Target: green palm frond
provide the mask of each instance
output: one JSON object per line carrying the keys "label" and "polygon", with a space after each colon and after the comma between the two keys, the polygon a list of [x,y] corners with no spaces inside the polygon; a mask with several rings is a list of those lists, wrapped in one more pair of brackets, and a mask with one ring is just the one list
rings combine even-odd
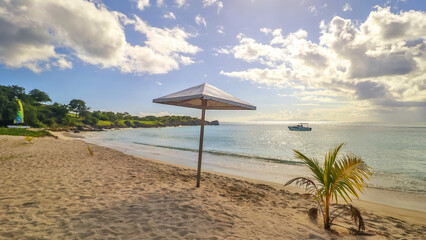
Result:
{"label": "green palm frond", "polygon": [[343,143],[334,148],[335,149],[330,149],[329,152],[325,155],[324,166],[323,179],[324,177],[324,187],[329,194],[331,190],[331,186],[335,180],[335,175],[333,167],[334,167],[337,157],[338,154],[341,148],[343,147],[344,143]]}
{"label": "green palm frond", "polygon": [[333,197],[337,202],[337,195],[341,196],[347,203],[351,199],[351,195],[357,198],[359,197],[357,192],[363,192],[364,187],[366,184],[365,180],[371,175],[370,167],[367,166],[364,161],[362,161],[360,157],[352,154],[347,154],[337,162],[333,168],[332,173],[334,180],[331,186],[330,190],[333,195]]}
{"label": "green palm frond", "polygon": [[314,158],[310,158],[301,153],[300,151],[294,150],[296,158],[302,160],[305,165],[310,169],[313,176],[317,183],[307,178],[301,177],[293,179],[287,182],[286,185],[294,183],[300,187],[305,187],[306,191],[313,195],[318,204],[319,208],[313,208],[309,210],[309,214],[312,218],[320,210],[323,216],[324,222],[324,228],[329,229],[334,218],[345,212],[350,214],[358,226],[358,231],[362,231],[365,227],[360,211],[351,205],[345,205],[346,207],[337,208],[338,212],[332,219],[331,216],[335,211],[330,214],[330,205],[332,201],[338,202],[340,196],[347,204],[354,197],[359,198],[358,192],[362,193],[366,185],[366,181],[371,175],[371,169],[359,156],[352,154],[346,154],[339,158],[338,155],[344,145],[343,143],[329,150],[325,157],[323,167],[321,167],[318,161]]}
{"label": "green palm frond", "polygon": [[302,160],[310,169],[312,173],[314,178],[321,184],[324,184],[323,179],[324,174],[324,170],[320,167],[319,162],[314,158],[309,158],[297,150],[293,150],[295,153],[295,157],[298,159]]}
{"label": "green palm frond", "polygon": [[90,156],[94,156],[94,154],[90,147],[88,145],[87,148],[89,152]]}

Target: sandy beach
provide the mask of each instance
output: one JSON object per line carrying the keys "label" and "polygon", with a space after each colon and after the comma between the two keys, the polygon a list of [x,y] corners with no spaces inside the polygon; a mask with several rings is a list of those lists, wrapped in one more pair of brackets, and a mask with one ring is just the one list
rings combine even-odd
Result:
{"label": "sandy beach", "polygon": [[[0,136],[0,239],[423,239],[426,232],[426,213],[417,211],[402,209],[356,200],[355,205],[361,208],[366,225],[366,235],[354,236],[346,229],[354,226],[349,218],[335,221],[341,226],[333,226],[334,232],[324,231],[320,219],[316,222],[311,221],[305,212],[313,204],[298,193],[302,191],[284,187],[280,185],[239,178],[208,172],[202,172],[201,188],[195,188],[195,169],[186,168],[129,155],[110,149],[85,143],[77,139],[72,139],[61,136],[57,139],[51,138],[38,138],[29,143],[24,137]],[[92,157],[89,151],[88,146],[93,153]]]}

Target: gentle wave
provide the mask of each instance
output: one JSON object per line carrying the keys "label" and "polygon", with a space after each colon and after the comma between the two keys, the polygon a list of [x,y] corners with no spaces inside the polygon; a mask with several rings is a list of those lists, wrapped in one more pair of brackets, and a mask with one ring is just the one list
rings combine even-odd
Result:
{"label": "gentle wave", "polygon": [[[303,165],[303,163],[301,162],[282,159],[261,156],[255,155],[244,154],[225,152],[221,151],[209,150],[205,150],[202,152],[222,156],[227,156],[246,159],[251,159],[273,163],[285,164],[292,165]],[[408,188],[405,186],[400,186],[396,185],[392,186],[382,186],[375,184],[369,184],[368,186],[369,188],[385,190],[407,192],[425,194],[426,192],[423,188],[419,187],[414,187]],[[178,147],[154,144],[150,144],[139,142],[132,142],[135,144],[152,147],[163,148],[191,152],[198,152],[198,149]],[[396,177],[395,175],[387,173],[381,172],[375,172],[374,175],[381,178]]]}
{"label": "gentle wave", "polygon": [[[403,173],[391,173],[378,171],[374,171],[372,176],[376,182],[367,184],[369,188],[371,188],[387,190],[405,192],[415,193],[419,193],[426,196],[426,178],[422,176],[416,177],[408,177],[403,175]],[[388,183],[391,182],[391,185],[384,183]]]}
{"label": "gentle wave", "polygon": [[[235,153],[226,152],[211,150],[205,150],[202,152],[206,153],[223,156],[228,156],[240,158],[250,159],[254,159],[268,162],[285,164],[294,165],[302,165],[303,163],[301,162],[282,159],[267,157],[254,155]],[[169,149],[185,151],[194,152],[198,152],[198,149],[185,148],[168,146],[162,145],[150,144],[138,142],[134,142],[132,143],[136,144],[153,147],[165,148]]]}
{"label": "gentle wave", "polygon": [[390,191],[399,192],[403,192],[419,194],[425,195],[426,193],[426,191],[421,189],[410,189],[406,187],[400,187],[396,186],[392,187],[385,187],[377,185],[372,184],[368,184],[367,187],[373,189],[385,190]]}

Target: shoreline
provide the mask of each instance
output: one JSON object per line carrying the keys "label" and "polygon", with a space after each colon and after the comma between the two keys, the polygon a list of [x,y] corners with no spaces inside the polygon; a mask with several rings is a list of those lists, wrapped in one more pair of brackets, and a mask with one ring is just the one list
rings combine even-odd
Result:
{"label": "shoreline", "polygon": [[[359,199],[353,199],[352,205],[365,209],[370,208],[368,209],[377,213],[381,213],[385,212],[391,215],[396,215],[401,218],[407,221],[413,222],[417,224],[426,224],[426,212],[421,211],[419,210],[403,208],[365,200]],[[208,170],[202,170],[201,174],[205,173],[212,174],[229,178],[248,182],[254,184],[262,184],[267,185],[273,187],[279,191],[288,191],[292,193],[298,194],[302,194],[306,193],[303,188],[292,186],[284,186],[284,184],[256,179],[219,172]],[[161,164],[164,164],[179,168],[185,169],[196,170],[196,168],[168,162],[156,159],[144,157],[128,153],[122,153],[146,160]],[[195,187],[196,178],[194,178],[193,181]],[[340,201],[341,204],[344,201]]]}
{"label": "shoreline", "polygon": [[[401,218],[403,218],[407,221],[411,221],[420,224],[426,224],[426,212],[419,210],[400,207],[361,199],[353,199],[354,206],[360,207],[365,209],[368,207],[373,211],[377,213],[385,212],[392,215],[396,215]],[[278,190],[286,190],[292,193],[301,194],[306,193],[303,188],[292,186],[285,186],[282,184],[274,182],[251,178],[230,174],[209,170],[202,169],[201,174],[206,173],[212,174],[225,177],[248,182],[255,184],[262,184],[271,186]],[[196,167],[192,167],[147,157],[115,150],[127,155],[161,164],[164,164],[179,168],[185,169],[196,170]],[[109,148],[109,147],[104,146],[92,143],[88,144],[98,145],[97,146]],[[372,191],[379,190],[389,192],[389,191],[380,189],[376,189]],[[194,178],[193,181],[195,187],[196,178]],[[395,191],[394,194],[400,193]],[[344,201],[340,201],[341,204]]]}
{"label": "shoreline", "polygon": [[[108,148],[86,143],[78,139],[52,138],[39,138],[28,144],[23,137],[0,136],[0,149],[2,164],[0,171],[5,180],[0,183],[0,196],[7,196],[0,199],[0,236],[11,238],[43,238],[48,232],[50,237],[59,239],[80,238],[88,237],[101,239],[120,237],[124,239],[135,238],[151,239],[156,238],[202,238],[283,239],[332,238],[359,239],[343,227],[333,226],[334,232],[324,231],[320,220],[312,222],[305,213],[311,203],[296,192],[304,189],[286,187],[276,184],[207,171],[203,171],[202,176],[201,188],[195,188],[195,169],[187,167],[183,167],[157,160],[138,157]],[[426,217],[424,213],[373,204],[362,201],[354,203],[361,208],[366,224],[367,239],[404,238],[421,239],[426,231]],[[336,221],[340,226],[354,227],[350,219],[344,218]],[[94,156],[90,156],[87,146],[94,152]]]}
{"label": "shoreline", "polygon": [[[378,201],[371,201],[363,199],[353,199],[353,203],[355,203],[355,206],[368,206],[374,209],[380,209],[375,212],[379,212],[383,211],[388,213],[397,215],[403,218],[407,218],[409,220],[413,220],[418,223],[426,223],[426,212],[418,209],[406,208],[388,204],[385,204]],[[303,188],[292,186],[288,186],[284,187],[284,184],[279,183],[275,182],[252,178],[236,175],[215,171],[202,169],[202,173],[205,172],[217,175],[231,178],[250,182],[256,184],[264,184],[272,186],[277,189],[282,190],[288,190],[293,193],[304,194],[305,192]],[[128,155],[158,163],[162,164],[166,164],[172,166],[180,168],[196,170],[196,167],[187,166],[175,163],[130,153],[120,150],[112,149]],[[377,189],[367,188],[366,191],[377,191],[376,195],[379,195],[383,193],[388,194],[403,194],[412,195],[409,193],[388,190],[384,189]],[[85,142],[84,139],[88,137],[84,136],[80,136],[75,134],[64,136],[64,132],[59,132],[58,137],[61,136],[66,138],[70,140],[78,138],[79,140]],[[113,149],[107,146],[96,143],[90,142],[86,142],[87,143],[96,145],[102,147]],[[90,134],[90,132],[82,134],[84,135]],[[196,180],[194,178],[194,186]],[[402,212],[405,214],[400,214]]]}
{"label": "shoreline", "polygon": [[[392,207],[423,212],[426,214],[426,208],[423,202],[426,202],[426,196],[417,193],[397,191],[393,190],[378,188],[372,188],[366,187],[364,194],[360,195],[361,200]],[[70,138],[82,138],[83,141],[105,147],[114,149],[118,151],[138,157],[153,159],[170,164],[185,167],[195,168],[197,166],[186,162],[182,162],[182,158],[187,158],[189,154],[196,154],[191,152],[181,155],[186,157],[177,157],[176,153],[174,158],[170,157],[171,153],[159,155],[152,154],[158,150],[151,152],[147,149],[157,149],[157,147],[151,146],[147,147],[143,146],[139,146],[140,150],[135,149],[131,146],[127,146],[106,144],[96,139],[91,139],[91,133],[82,133],[78,134],[62,133],[63,137],[64,134]],[[208,170],[215,173],[244,178],[268,182],[272,184],[279,184],[284,185],[285,182],[291,178],[301,176],[292,174],[276,175],[276,172],[271,172],[265,177],[260,177],[254,169],[245,169],[243,172],[241,169],[223,168],[204,162],[203,165],[203,171]],[[290,166],[280,166],[286,168],[290,167],[293,171],[299,168],[304,170],[304,166]],[[173,149],[172,150],[168,149],[167,151],[177,151]],[[206,156],[210,153],[204,152]]]}

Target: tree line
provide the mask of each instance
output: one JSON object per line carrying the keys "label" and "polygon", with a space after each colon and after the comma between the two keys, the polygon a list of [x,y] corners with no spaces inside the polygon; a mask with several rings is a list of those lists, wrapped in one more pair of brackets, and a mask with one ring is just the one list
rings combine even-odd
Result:
{"label": "tree line", "polygon": [[148,116],[143,117],[131,115],[127,112],[122,113],[118,112],[104,111],[91,111],[84,101],[79,99],[72,99],[69,104],[51,103],[52,101],[48,94],[38,89],[34,89],[26,93],[25,88],[14,85],[12,86],[4,86],[0,85],[0,126],[4,126],[12,124],[17,115],[19,107],[17,99],[21,100],[24,110],[24,124],[32,127],[41,128],[51,128],[72,127],[88,125],[94,127],[133,127],[191,125],[196,125],[200,123],[199,119],[187,116],[166,116],[162,117]]}

